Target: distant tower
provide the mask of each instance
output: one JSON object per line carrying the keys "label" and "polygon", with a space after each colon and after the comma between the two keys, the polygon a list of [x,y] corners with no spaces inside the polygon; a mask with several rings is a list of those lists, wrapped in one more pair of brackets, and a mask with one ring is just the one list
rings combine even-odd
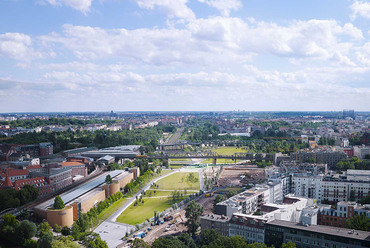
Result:
{"label": "distant tower", "polygon": [[352,110],[350,109],[344,109],[343,112],[343,119],[347,119],[345,118],[350,117],[354,120],[355,118],[355,113],[353,109]]}

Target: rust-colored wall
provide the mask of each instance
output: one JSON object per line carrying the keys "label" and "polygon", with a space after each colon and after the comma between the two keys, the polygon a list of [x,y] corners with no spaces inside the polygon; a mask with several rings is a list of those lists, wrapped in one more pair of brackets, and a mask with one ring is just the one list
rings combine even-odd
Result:
{"label": "rust-colored wall", "polygon": [[77,203],[72,203],[71,205],[73,208],[73,221],[76,221],[78,218],[78,208]]}
{"label": "rust-colored wall", "polygon": [[73,207],[69,206],[67,206],[67,207],[61,210],[57,210],[49,209],[47,211],[47,220],[50,226],[54,227],[56,223],[57,224],[62,227],[67,226],[69,227],[72,226],[73,222]]}
{"label": "rust-colored wall", "polygon": [[133,174],[133,179],[136,180],[138,176],[139,178],[140,174],[140,170],[139,167],[133,167],[135,168],[131,168],[130,170]]}

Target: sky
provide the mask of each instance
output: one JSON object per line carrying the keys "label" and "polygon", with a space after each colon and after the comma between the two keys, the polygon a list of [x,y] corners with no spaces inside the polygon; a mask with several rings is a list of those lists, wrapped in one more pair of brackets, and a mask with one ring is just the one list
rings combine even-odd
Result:
{"label": "sky", "polygon": [[370,111],[370,0],[161,0],[0,0],[0,113],[15,112],[122,111],[226,111],[235,110],[258,111],[339,111],[345,109]]}

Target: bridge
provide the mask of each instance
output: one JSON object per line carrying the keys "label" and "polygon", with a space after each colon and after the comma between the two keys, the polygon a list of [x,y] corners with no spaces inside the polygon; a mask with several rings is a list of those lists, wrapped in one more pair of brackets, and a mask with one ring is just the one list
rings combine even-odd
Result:
{"label": "bridge", "polygon": [[262,160],[269,161],[273,163],[275,159],[275,154],[259,153],[236,153],[232,155],[221,155],[216,153],[210,152],[206,153],[181,153],[167,154],[159,155],[161,154],[149,155],[139,155],[135,156],[138,158],[157,159],[187,159],[191,158],[200,159],[213,159],[213,163],[215,164],[218,158],[219,159],[228,159],[236,161],[237,160]]}

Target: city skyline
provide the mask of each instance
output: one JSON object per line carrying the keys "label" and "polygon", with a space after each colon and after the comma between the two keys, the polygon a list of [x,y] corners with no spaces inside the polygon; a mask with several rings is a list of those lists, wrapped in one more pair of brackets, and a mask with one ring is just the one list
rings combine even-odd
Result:
{"label": "city skyline", "polygon": [[233,110],[262,111],[340,111],[347,109],[358,111],[369,111],[370,87],[368,79],[370,75],[370,2],[357,0],[295,1],[183,0],[129,0],[34,0],[7,0],[0,3],[0,113],[19,112],[43,112],[114,111],[229,111]]}

